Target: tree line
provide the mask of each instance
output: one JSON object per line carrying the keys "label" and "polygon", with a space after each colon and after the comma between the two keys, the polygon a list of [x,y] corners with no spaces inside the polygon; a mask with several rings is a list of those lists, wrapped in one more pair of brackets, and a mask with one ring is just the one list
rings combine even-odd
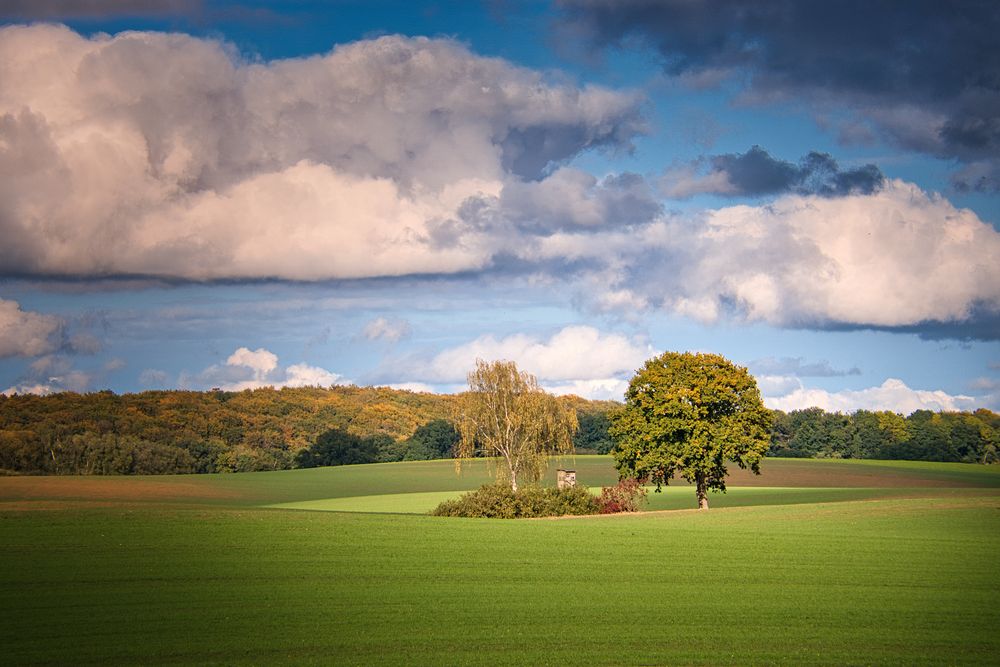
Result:
{"label": "tree line", "polygon": [[[0,396],[0,474],[151,474],[241,472],[333,465],[451,457],[457,436],[455,421],[457,396],[411,392],[382,387],[337,387],[325,388],[265,388],[235,392],[153,391],[119,395],[109,391],[80,394],[69,392],[45,396],[23,395]],[[588,401],[577,397],[561,397],[560,402],[580,414],[605,413],[614,403]],[[600,434],[592,432],[586,452],[611,445],[600,441]]]}
{"label": "tree line", "polygon": [[[152,474],[234,472],[451,457],[458,442],[458,396],[419,393],[382,388],[352,387],[262,389],[231,392],[153,391],[120,395],[109,393],[0,396],[0,473],[55,474]],[[846,415],[814,408],[786,413],[773,411],[768,456],[896,459],[990,463],[1000,460],[1000,416],[988,410],[934,413],[922,409],[906,417],[892,412],[859,411]],[[576,453],[609,453],[614,445],[609,433],[612,412],[621,409],[621,403],[560,396],[559,404],[576,412],[578,427],[572,439]]]}
{"label": "tree line", "polygon": [[928,410],[918,410],[905,417],[895,412],[860,410],[850,414],[830,413],[817,407],[786,413],[774,410],[769,455],[787,457],[910,460],[979,463],[987,464],[1000,462],[1000,416],[986,408],[972,412],[932,412]]}

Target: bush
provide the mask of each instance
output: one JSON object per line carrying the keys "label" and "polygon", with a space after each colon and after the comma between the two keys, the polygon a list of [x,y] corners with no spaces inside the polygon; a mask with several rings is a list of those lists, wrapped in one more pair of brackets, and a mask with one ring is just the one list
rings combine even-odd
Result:
{"label": "bush", "polygon": [[598,500],[582,485],[562,489],[528,486],[515,492],[506,484],[493,484],[465,494],[457,499],[443,502],[431,514],[438,516],[497,518],[525,518],[551,516],[595,514],[599,511]]}
{"label": "bush", "polygon": [[563,489],[551,488],[544,488],[533,485],[520,490],[517,495],[524,517],[532,517],[596,514],[599,508],[597,500],[584,485],[567,487]]}
{"label": "bush", "polygon": [[600,513],[604,514],[639,511],[647,496],[647,491],[639,479],[622,479],[616,486],[603,488],[599,501]]}

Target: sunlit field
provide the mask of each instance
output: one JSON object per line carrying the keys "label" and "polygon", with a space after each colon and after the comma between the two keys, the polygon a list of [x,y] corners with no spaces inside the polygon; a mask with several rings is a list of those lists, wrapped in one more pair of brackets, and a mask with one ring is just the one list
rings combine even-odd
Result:
{"label": "sunlit field", "polygon": [[[482,461],[467,465],[458,476],[450,460],[235,475],[128,478],[0,478],[0,632],[6,664],[579,664],[978,664],[994,662],[1000,651],[1000,587],[996,575],[1000,550],[1000,469],[956,464],[767,460],[761,477],[734,475],[729,494],[712,496],[710,511],[668,511],[694,507],[694,491],[685,485],[650,494],[649,512],[631,515],[513,521],[430,517],[420,512],[489,478]],[[565,460],[591,488],[615,482],[614,471],[607,456]]]}

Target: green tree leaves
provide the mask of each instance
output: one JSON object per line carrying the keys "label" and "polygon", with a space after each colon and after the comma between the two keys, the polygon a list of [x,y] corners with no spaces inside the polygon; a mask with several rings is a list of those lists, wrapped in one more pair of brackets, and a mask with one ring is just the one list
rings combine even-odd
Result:
{"label": "green tree leaves", "polygon": [[754,379],[746,370],[718,355],[668,352],[646,362],[633,378],[625,395],[625,405],[611,415],[611,434],[616,444],[612,452],[621,478],[649,479],[659,486],[678,476],[695,485],[700,508],[707,508],[707,489],[725,491],[726,463],[731,462],[759,473],[759,464],[769,446],[770,412],[764,407]]}

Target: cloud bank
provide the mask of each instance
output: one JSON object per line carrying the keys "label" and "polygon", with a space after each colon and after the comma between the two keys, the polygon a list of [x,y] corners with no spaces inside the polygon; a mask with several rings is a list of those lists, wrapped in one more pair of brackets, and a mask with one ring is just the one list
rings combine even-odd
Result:
{"label": "cloud bank", "polygon": [[[1000,234],[970,211],[953,207],[947,200],[896,179],[870,195],[857,194],[839,198],[787,195],[761,206],[738,205],[706,212],[702,219],[664,218],[630,234],[610,232],[585,236],[578,233],[554,234],[532,248],[538,257],[552,261],[559,258],[590,262],[599,278],[587,298],[597,300],[610,293],[626,303],[645,303],[708,323],[731,317],[785,327],[868,326],[891,328],[938,322],[965,322],[1000,311]],[[985,338],[997,338],[1000,332],[991,327],[976,333]]]}
{"label": "cloud bank", "polygon": [[[829,156],[812,152],[796,165],[776,159],[762,149],[712,157],[683,179],[658,183],[675,194],[778,195],[764,205],[727,207],[683,216],[665,211],[654,183],[638,174],[591,175],[565,163],[589,149],[627,150],[643,126],[638,95],[558,81],[498,59],[479,57],[451,40],[387,37],[344,45],[321,57],[244,63],[223,43],[177,34],[131,32],[88,39],[58,25],[0,28],[0,252],[0,268],[6,275],[96,278],[150,275],[183,280],[275,279],[305,281],[413,276],[503,277],[511,274],[576,285],[585,310],[628,315],[657,308],[708,323],[731,318],[786,327],[964,327],[975,337],[1000,338],[994,323],[1000,310],[1000,235],[972,213],[907,183],[885,180],[875,166],[843,171]],[[386,328],[362,335],[396,336]]]}
{"label": "cloud bank", "polygon": [[431,227],[454,217],[467,197],[497,195],[506,182],[534,181],[579,152],[595,148],[626,150],[641,127],[637,95],[550,81],[539,73],[473,54],[452,40],[388,37],[341,46],[324,56],[259,63],[242,62],[226,44],[179,34],[130,32],[87,39],[64,27],[37,25],[0,28],[0,229],[6,241],[0,252],[0,264],[6,273],[92,277],[137,274],[200,280],[273,277],[302,280],[455,272],[481,268],[491,260],[488,247],[436,244]]}
{"label": "cloud bank", "polygon": [[848,108],[855,114],[840,128],[843,138],[879,132],[906,148],[959,161],[966,165],[954,176],[958,188],[1000,191],[1000,47],[995,37],[1000,31],[1000,14],[993,3],[970,0],[947,2],[920,0],[906,3],[847,0],[836,2],[804,2],[793,0],[691,2],[687,0],[562,0],[561,30],[565,39],[580,40],[589,47],[645,45],[659,53],[665,71],[697,86],[713,85],[736,78],[747,81],[747,99],[777,103],[792,98],[811,100],[818,112]]}

